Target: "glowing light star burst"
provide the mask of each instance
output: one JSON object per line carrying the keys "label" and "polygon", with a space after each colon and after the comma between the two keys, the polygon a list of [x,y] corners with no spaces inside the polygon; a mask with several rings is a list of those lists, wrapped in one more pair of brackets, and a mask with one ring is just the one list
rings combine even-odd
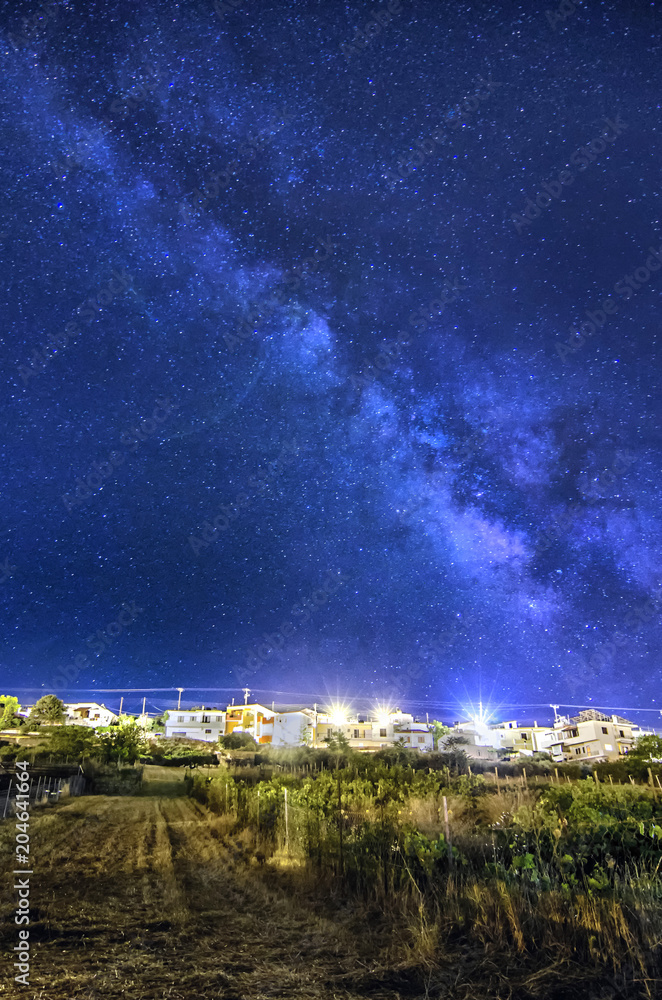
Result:
{"label": "glowing light star burst", "polygon": [[348,720],[350,712],[349,706],[343,703],[334,703],[331,704],[329,714],[333,725],[340,726],[344,725]]}
{"label": "glowing light star burst", "polygon": [[471,705],[462,709],[472,723],[478,736],[483,740],[488,740],[490,732],[490,723],[494,715],[494,710],[484,706],[480,700],[478,709]]}
{"label": "glowing light star burst", "polygon": [[374,709],[377,719],[380,725],[386,725],[389,721],[390,717],[394,710],[392,706],[387,704],[377,704]]}

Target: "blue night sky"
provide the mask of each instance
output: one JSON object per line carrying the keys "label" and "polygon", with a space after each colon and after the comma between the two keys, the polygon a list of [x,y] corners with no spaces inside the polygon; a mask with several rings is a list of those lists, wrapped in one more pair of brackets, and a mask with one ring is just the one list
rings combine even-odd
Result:
{"label": "blue night sky", "polygon": [[[96,689],[195,687],[382,698],[421,708],[488,700],[502,708],[550,703],[649,708],[659,705],[662,596],[659,330],[662,293],[660,6],[641,1],[577,5],[564,19],[541,4],[445,4],[422,0],[347,6],[339,0],[284,2],[56,3],[2,3],[2,322],[0,589],[3,688],[64,696]],[[149,703],[166,707],[173,695],[154,694]]]}

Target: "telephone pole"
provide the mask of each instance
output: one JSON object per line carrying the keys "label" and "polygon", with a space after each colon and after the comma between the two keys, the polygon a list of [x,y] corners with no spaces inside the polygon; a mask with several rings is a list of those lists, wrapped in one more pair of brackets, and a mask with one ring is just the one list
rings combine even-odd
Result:
{"label": "telephone pole", "polygon": [[183,688],[175,688],[178,690],[179,694],[177,709],[179,710],[181,706],[181,696],[184,690]]}

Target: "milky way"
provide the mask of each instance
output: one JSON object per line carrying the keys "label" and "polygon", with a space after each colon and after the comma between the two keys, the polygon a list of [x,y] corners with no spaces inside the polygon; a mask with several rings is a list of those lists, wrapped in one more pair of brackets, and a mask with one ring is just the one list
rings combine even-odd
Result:
{"label": "milky way", "polygon": [[422,709],[488,700],[500,709],[553,702],[649,708],[658,705],[661,635],[659,310],[662,292],[660,197],[660,24],[658,8],[644,4],[562,5],[565,11],[405,0],[361,8],[332,3],[78,3],[4,5],[2,20],[3,335],[1,607],[4,686],[38,691],[183,686],[382,698]]}

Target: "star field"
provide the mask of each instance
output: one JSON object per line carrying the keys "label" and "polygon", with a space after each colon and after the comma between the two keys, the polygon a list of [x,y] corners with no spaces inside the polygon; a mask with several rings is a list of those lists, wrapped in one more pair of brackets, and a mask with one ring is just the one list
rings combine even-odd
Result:
{"label": "star field", "polygon": [[579,5],[563,20],[524,5],[394,3],[358,8],[341,2],[138,4],[72,1],[36,7],[3,3],[0,42],[4,86],[0,106],[5,200],[0,215],[3,308],[0,556],[1,662],[7,688],[57,691],[182,686],[375,696],[420,706],[490,699],[496,705],[579,704],[656,707],[660,683],[661,593],[659,313],[662,295],[660,196],[660,10],[649,3]]}

